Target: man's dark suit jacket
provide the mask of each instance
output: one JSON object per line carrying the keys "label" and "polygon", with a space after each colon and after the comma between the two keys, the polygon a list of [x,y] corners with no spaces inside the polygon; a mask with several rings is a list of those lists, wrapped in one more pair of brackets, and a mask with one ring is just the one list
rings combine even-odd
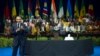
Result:
{"label": "man's dark suit jacket", "polygon": [[[26,40],[26,36],[28,32],[28,27],[26,27],[22,22],[21,25],[23,28],[24,29],[17,32],[16,31],[17,27],[18,29],[17,23],[13,23],[15,24],[12,24],[12,34],[14,38],[14,43],[15,47],[17,43],[18,45],[18,41],[20,41],[24,42]],[[23,42],[23,44],[24,44],[24,43]]]}

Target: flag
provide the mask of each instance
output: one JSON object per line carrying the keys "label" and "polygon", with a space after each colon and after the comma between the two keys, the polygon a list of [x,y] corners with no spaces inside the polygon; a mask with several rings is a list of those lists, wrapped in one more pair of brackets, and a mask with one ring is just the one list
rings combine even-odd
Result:
{"label": "flag", "polygon": [[47,1],[45,0],[44,3],[43,14],[43,18],[47,18],[48,16],[48,10],[47,5]]}
{"label": "flag", "polygon": [[8,5],[9,4],[7,4],[4,10],[4,17],[7,19],[11,18],[10,17],[10,11]]}
{"label": "flag", "polygon": [[54,22],[57,23],[57,16],[56,7],[55,0],[52,0],[51,5],[51,14],[54,19]]}
{"label": "flag", "polygon": [[28,0],[28,16],[31,17],[32,15],[32,2],[31,4],[32,0]]}
{"label": "flag", "polygon": [[60,0],[59,10],[58,14],[58,18],[60,18],[64,16],[64,11],[63,7],[62,0]]}
{"label": "flag", "polygon": [[12,12],[12,17],[16,17],[17,14],[15,4],[14,0],[13,1]]}
{"label": "flag", "polygon": [[79,13],[78,4],[78,0],[76,0],[74,8],[74,17],[79,17]]}
{"label": "flag", "polygon": [[92,16],[94,16],[93,5],[94,4],[90,4],[88,7],[88,13]]}
{"label": "flag", "polygon": [[82,0],[81,6],[80,15],[81,18],[86,15],[85,7],[84,0]]}
{"label": "flag", "polygon": [[39,0],[36,0],[36,5],[35,10],[35,14],[36,18],[38,16],[40,16],[40,7]]}
{"label": "flag", "polygon": [[68,17],[72,17],[72,9],[70,0],[68,0],[67,6],[67,10],[66,15]]}
{"label": "flag", "polygon": [[23,17],[24,17],[24,11],[23,2],[22,1],[24,0],[20,0],[19,12],[19,15]]}

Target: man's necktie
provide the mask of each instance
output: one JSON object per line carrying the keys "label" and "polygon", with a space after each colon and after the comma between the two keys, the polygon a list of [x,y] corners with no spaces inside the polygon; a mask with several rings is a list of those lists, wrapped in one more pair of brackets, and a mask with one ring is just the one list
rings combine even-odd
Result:
{"label": "man's necktie", "polygon": [[20,23],[19,22],[17,26],[18,26],[19,29],[20,27]]}

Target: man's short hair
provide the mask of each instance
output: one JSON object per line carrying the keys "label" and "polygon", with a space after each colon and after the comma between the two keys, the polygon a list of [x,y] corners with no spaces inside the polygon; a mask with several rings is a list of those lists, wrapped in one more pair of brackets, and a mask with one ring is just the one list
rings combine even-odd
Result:
{"label": "man's short hair", "polygon": [[16,19],[18,19],[18,17],[20,17],[21,20],[23,18],[21,16],[17,16],[16,15]]}

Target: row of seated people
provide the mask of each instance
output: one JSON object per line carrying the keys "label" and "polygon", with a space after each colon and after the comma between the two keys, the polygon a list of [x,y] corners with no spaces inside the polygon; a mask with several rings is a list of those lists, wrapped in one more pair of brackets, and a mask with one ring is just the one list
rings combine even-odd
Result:
{"label": "row of seated people", "polygon": [[[58,24],[52,24],[49,22],[47,22],[43,23],[45,22],[41,22],[35,23],[36,22],[29,23],[28,22],[26,26],[29,28],[29,34],[27,34],[33,37],[33,36],[37,37],[35,36],[41,36],[52,37],[63,36],[63,37],[67,36],[68,33],[71,33],[72,35],[75,33],[86,33],[88,31],[93,31],[92,27],[93,29],[93,26],[91,25],[77,24],[76,24],[73,22],[60,21]],[[10,33],[11,29],[9,28],[12,28],[7,26],[5,27],[6,31],[5,29],[5,35],[10,35],[11,31]],[[24,22],[22,23],[26,24],[26,22]],[[73,34],[72,34],[72,33],[73,33]]]}

